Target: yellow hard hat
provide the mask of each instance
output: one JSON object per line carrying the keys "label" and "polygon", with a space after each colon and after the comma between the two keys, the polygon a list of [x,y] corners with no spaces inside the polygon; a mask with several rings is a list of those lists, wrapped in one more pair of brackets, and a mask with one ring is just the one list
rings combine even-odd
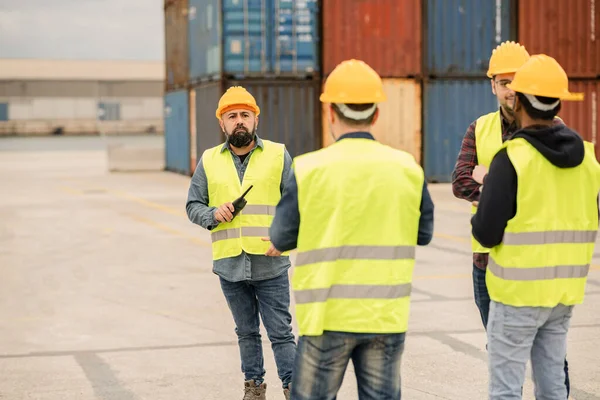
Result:
{"label": "yellow hard hat", "polygon": [[220,120],[222,115],[226,112],[232,109],[245,109],[254,112],[257,117],[260,113],[260,109],[257,104],[254,97],[244,88],[241,86],[232,86],[223,94],[219,101],[215,116]]}
{"label": "yellow hard hat", "polygon": [[582,101],[584,97],[584,93],[571,93],[568,89],[568,77],[564,70],[555,59],[544,54],[539,54],[533,56],[517,71],[513,80],[507,87],[516,92],[537,96],[553,98],[557,98],[561,100]]}
{"label": "yellow hard hat", "polygon": [[496,75],[510,73],[514,73],[531,57],[525,48],[525,47],[513,41],[507,41],[502,43],[493,50],[489,63],[489,67],[486,75],[490,78]]}
{"label": "yellow hard hat", "polygon": [[326,103],[362,104],[379,103],[386,100],[386,96],[383,90],[383,84],[380,77],[369,65],[364,62],[359,60],[352,59],[341,62],[331,73],[325,83],[324,91],[320,97],[320,101]]}

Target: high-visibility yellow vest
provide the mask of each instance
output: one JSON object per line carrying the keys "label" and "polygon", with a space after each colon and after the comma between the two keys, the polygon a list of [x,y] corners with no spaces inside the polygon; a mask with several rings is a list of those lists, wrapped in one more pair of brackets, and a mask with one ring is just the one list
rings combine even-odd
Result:
{"label": "high-visibility yellow vest", "polygon": [[368,139],[344,139],[324,149],[297,157],[293,163],[298,185],[300,222],[296,261],[292,282],[296,303],[296,314],[300,335],[321,335],[324,330],[363,333],[398,333],[407,331],[412,277],[424,179],[424,172],[411,155]]}
{"label": "high-visibility yellow vest", "polygon": [[554,307],[560,304],[571,305],[583,303],[586,280],[593,254],[598,225],[597,197],[600,189],[600,168],[590,147],[585,145],[586,153],[582,164],[574,168],[560,168],[553,165],[530,144],[525,139],[517,138],[506,142],[507,153],[516,171],[518,184],[516,216],[507,223],[502,243],[491,250],[486,281],[491,300],[516,307]]}
{"label": "high-visibility yellow vest", "polygon": [[241,184],[230,151],[226,150],[222,151],[222,144],[205,151],[202,157],[204,169],[207,177],[209,197],[209,206],[218,207],[237,198],[251,185],[254,186],[246,196],[247,204],[243,210],[230,222],[221,223],[211,231],[213,260],[234,257],[241,254],[242,250],[249,254],[264,255],[269,247],[269,242],[262,241],[261,237],[269,237],[269,229],[275,213],[275,208],[279,201],[281,196],[280,188],[284,162],[284,145],[263,139],[264,150],[257,146],[251,156]]}
{"label": "high-visibility yellow vest", "polygon": [[[475,142],[478,165],[482,165],[489,169],[492,160],[496,153],[501,149],[503,144],[502,135],[502,128],[500,110],[484,115],[477,119],[475,129]],[[490,249],[483,246],[471,235],[472,253],[489,253]],[[478,209],[474,206],[471,206],[471,214],[474,215]]]}
{"label": "high-visibility yellow vest", "polygon": [[[495,155],[503,147],[501,114],[499,110],[485,115],[477,119],[475,129],[475,142],[478,164],[486,167],[488,170]],[[472,253],[489,253],[490,249],[483,246],[471,235]],[[474,215],[478,209],[474,206],[471,206],[471,214]],[[555,118],[560,120],[559,116]]]}

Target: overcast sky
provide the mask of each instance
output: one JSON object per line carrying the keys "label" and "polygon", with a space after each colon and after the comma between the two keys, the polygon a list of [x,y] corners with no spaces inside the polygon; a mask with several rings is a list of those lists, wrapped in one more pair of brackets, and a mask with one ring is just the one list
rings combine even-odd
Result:
{"label": "overcast sky", "polygon": [[163,0],[0,0],[0,58],[104,59],[145,60],[162,60],[164,56]]}

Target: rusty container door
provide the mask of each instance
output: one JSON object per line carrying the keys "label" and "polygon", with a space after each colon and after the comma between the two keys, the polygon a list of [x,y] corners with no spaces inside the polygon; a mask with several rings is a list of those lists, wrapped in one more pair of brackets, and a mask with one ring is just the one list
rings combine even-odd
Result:
{"label": "rusty container door", "polygon": [[355,58],[365,61],[383,77],[403,77],[416,76],[421,73],[421,54],[422,32],[421,0],[328,0],[322,2],[323,28],[323,69],[325,77],[343,60]]}
{"label": "rusty container door", "polygon": [[600,120],[599,116],[600,112],[599,96],[600,86],[600,81],[596,80],[588,80],[584,81],[569,81],[569,88],[571,92],[584,92],[584,101],[580,102],[566,101],[562,102],[561,110],[559,116],[567,126],[574,130],[582,136],[584,140],[594,143],[596,150],[596,158],[600,157],[600,151],[598,141],[598,136],[600,129]]}
{"label": "rusty container door", "polygon": [[170,0],[165,2],[164,8],[165,28],[165,53],[166,73],[165,82],[167,91],[173,90],[185,87],[188,82],[189,71],[188,64],[188,0]]}
{"label": "rusty container door", "polygon": [[596,4],[596,0],[519,0],[518,34],[519,42],[525,46],[530,54],[536,54],[543,53],[553,57],[561,64],[569,76],[573,78],[594,78],[600,76],[600,40],[598,36],[600,25],[600,4]]}

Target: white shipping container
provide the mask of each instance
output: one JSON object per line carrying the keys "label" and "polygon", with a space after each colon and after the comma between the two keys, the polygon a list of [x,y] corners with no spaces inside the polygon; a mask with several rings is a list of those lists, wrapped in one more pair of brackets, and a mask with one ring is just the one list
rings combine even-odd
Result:
{"label": "white shipping container", "polygon": [[96,100],[92,98],[34,98],[32,101],[32,112],[31,119],[35,120],[70,119],[95,119],[96,115]]}
{"label": "white shipping container", "polygon": [[29,120],[33,119],[33,113],[32,100],[11,99],[9,102],[8,113],[8,118],[10,121]]}
{"label": "white shipping container", "polygon": [[121,113],[121,119],[125,121],[139,120],[143,119],[143,102],[141,98],[123,98],[119,100],[121,105],[120,109]]}
{"label": "white shipping container", "polygon": [[142,97],[138,98],[123,98],[116,100],[121,103],[121,119],[129,121],[136,120],[140,120],[159,119],[163,117],[163,99],[160,97],[153,98]]}
{"label": "white shipping container", "polygon": [[163,97],[157,97],[155,98],[143,98],[144,115],[144,119],[163,119]]}

